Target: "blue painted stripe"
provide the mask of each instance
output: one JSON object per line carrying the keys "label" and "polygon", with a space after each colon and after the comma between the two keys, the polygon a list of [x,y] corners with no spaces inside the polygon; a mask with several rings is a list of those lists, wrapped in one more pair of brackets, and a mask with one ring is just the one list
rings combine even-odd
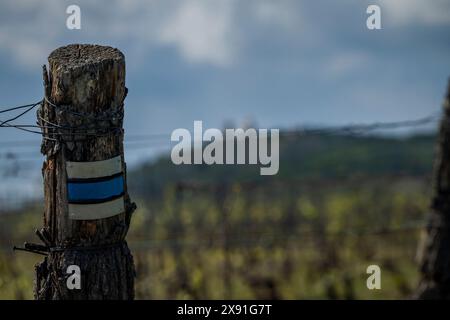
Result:
{"label": "blue painted stripe", "polygon": [[104,181],[92,182],[68,182],[68,202],[81,202],[86,201],[86,202],[106,200],[119,196],[124,193],[124,183],[123,176],[122,175],[111,178],[112,179]]}

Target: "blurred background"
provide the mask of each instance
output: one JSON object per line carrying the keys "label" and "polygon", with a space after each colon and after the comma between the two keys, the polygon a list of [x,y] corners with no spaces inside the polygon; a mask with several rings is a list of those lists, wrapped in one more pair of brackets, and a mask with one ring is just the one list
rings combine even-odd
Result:
{"label": "blurred background", "polygon": [[[309,298],[338,299],[391,299],[408,297],[417,285],[418,271],[415,255],[430,200],[430,186],[437,121],[450,70],[450,2],[445,0],[311,1],[283,0],[201,0],[59,1],[5,0],[0,3],[0,109],[40,101],[43,95],[41,67],[54,48],[71,43],[94,43],[118,47],[126,56],[128,94],[125,104],[125,155],[128,165],[130,194],[138,206],[128,237],[137,268],[136,296],[141,299],[190,298],[292,299]],[[42,224],[42,190],[40,136],[1,127],[0,136],[0,299],[32,299],[34,264],[42,258],[26,253],[12,252],[12,247],[32,238],[34,229]],[[171,148],[170,133],[177,128],[193,129],[193,120],[202,120],[205,128],[280,128],[280,170],[277,176],[260,177],[258,166],[174,166],[167,155]],[[366,287],[366,267],[377,263],[382,269],[382,290],[369,291]],[[366,9],[372,3],[381,7],[382,30],[368,30]],[[370,127],[366,130],[348,131],[346,125],[386,123],[430,117],[413,125]],[[68,30],[66,9],[71,3],[81,7],[81,30]],[[35,114],[29,112],[19,123],[35,124]]]}

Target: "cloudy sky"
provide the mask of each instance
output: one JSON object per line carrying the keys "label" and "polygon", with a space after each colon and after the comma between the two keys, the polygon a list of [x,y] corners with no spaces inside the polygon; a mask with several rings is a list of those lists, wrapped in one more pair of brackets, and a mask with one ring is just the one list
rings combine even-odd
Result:
{"label": "cloudy sky", "polygon": [[[59,46],[74,43],[94,43],[115,46],[126,54],[128,95],[125,127],[127,134],[169,133],[176,128],[192,128],[194,120],[203,120],[206,127],[221,127],[226,122],[238,125],[251,121],[262,127],[288,128],[298,125],[339,124],[412,119],[425,116],[439,109],[450,72],[450,0],[314,0],[309,1],[291,0],[133,0],[121,1],[1,0],[0,8],[0,107],[6,107],[40,100],[42,96],[41,66],[51,51]],[[366,26],[366,8],[370,3],[381,6],[382,30],[369,31]],[[67,30],[66,25],[66,7],[75,3],[81,7],[81,30]],[[39,139],[10,129],[1,129],[0,141]],[[130,159],[152,154],[144,148],[138,153],[130,152]],[[34,115],[30,115],[24,122],[32,123]]]}

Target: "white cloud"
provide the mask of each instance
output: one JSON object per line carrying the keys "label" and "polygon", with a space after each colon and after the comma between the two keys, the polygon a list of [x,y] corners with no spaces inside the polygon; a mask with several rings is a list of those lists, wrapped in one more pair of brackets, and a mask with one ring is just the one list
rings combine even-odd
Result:
{"label": "white cloud", "polygon": [[390,22],[395,25],[410,25],[418,23],[428,25],[445,25],[450,24],[450,1],[446,0],[431,0],[433,1],[425,0],[381,0],[382,8],[382,13],[385,13],[390,18]]}
{"label": "white cloud", "polygon": [[[259,55],[252,46],[253,37],[259,37],[258,31],[268,31],[267,42],[280,35],[289,40],[289,44],[307,47],[315,46],[321,51],[329,45],[325,42],[337,35],[326,27],[321,27],[321,12],[315,12],[317,7],[297,0],[242,0],[246,3],[235,0],[131,0],[99,1],[77,0],[82,12],[82,31],[68,31],[65,27],[67,5],[72,4],[72,0],[48,0],[44,1],[20,0],[2,0],[0,4],[0,53],[5,53],[20,66],[27,67],[43,64],[51,50],[63,44],[75,42],[99,42],[129,49],[127,55],[131,57],[132,64],[139,65],[154,49],[167,47],[176,50],[180,57],[189,63],[206,64],[221,67],[226,67],[238,62],[247,45],[251,55]],[[450,0],[379,0],[382,5],[382,14],[386,14],[394,25],[408,25],[414,23],[434,25],[450,24]],[[348,70],[361,63],[361,57],[339,56],[331,64],[333,70],[338,73]],[[330,20],[330,13],[325,16]]]}
{"label": "white cloud", "polygon": [[[65,6],[57,0],[50,0],[42,3],[30,0],[16,0],[18,1],[3,2],[0,9],[2,12],[0,23],[0,50],[9,53],[12,60],[22,67],[38,67],[45,62],[48,54],[54,48],[59,32],[58,27],[58,22],[64,22]],[[59,20],[57,16],[61,13]]]}
{"label": "white cloud", "polygon": [[[302,31],[304,19],[300,17],[302,11],[297,8],[300,6],[299,3],[292,3],[292,1],[281,0],[275,1],[260,1],[258,0],[253,3],[254,7],[254,12],[257,18],[260,21],[264,23],[273,24],[284,28],[288,30],[294,30],[298,33]],[[294,7],[297,10],[293,10]]]}
{"label": "white cloud", "polygon": [[0,3],[0,18],[4,15],[21,17],[17,19],[0,20],[0,51],[8,52],[14,60],[25,67],[35,66],[44,62],[50,51],[62,43],[79,42],[97,42],[118,44],[131,41],[131,45],[141,51],[134,56],[146,56],[141,53],[148,52],[157,47],[172,47],[177,50],[182,58],[189,62],[225,66],[233,62],[236,51],[233,44],[233,36],[236,31],[232,27],[233,10],[236,2],[232,0],[219,0],[213,1],[191,0],[182,1],[160,0],[149,1],[141,0],[123,1],[91,2],[79,1],[82,17],[82,27],[80,31],[68,31],[65,27],[66,14],[65,9],[69,2],[52,0],[39,3],[30,0],[10,1]]}
{"label": "white cloud", "polygon": [[184,2],[168,20],[164,24],[161,29],[160,37],[161,43],[172,45],[178,48],[180,52],[188,61],[197,62],[205,62],[217,65],[229,65],[233,60],[234,50],[233,46],[232,21],[233,6],[234,2],[230,0],[214,1],[190,0]]}

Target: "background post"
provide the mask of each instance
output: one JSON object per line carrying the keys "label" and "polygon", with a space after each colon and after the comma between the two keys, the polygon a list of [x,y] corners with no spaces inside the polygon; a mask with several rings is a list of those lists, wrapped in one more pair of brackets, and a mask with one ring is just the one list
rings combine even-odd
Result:
{"label": "background post", "polygon": [[431,212],[429,216],[429,223],[427,227],[427,234],[420,250],[421,270],[422,277],[416,294],[416,298],[423,299],[446,299],[450,298],[450,81],[443,107],[443,116],[440,125],[434,169],[433,186],[433,193],[431,207]]}
{"label": "background post", "polygon": [[[119,50],[110,47],[94,45],[70,45],[56,49],[49,55],[49,71],[44,67],[43,73],[46,98],[42,107],[37,113],[38,121],[44,128],[44,137],[40,151],[46,156],[42,170],[44,181],[45,207],[43,223],[44,227],[36,232],[48,248],[48,254],[44,261],[36,266],[35,299],[133,299],[135,274],[132,256],[125,241],[134,204],[130,202],[126,186],[126,172],[123,147],[123,108],[127,90],[125,86],[125,58]],[[84,210],[88,216],[82,219],[73,217],[69,209],[67,166],[69,162],[86,163],[117,158],[123,178],[122,212],[108,214],[100,219],[98,210]],[[79,266],[81,273],[81,289],[68,289],[66,282],[68,277],[67,268],[71,265]]]}

